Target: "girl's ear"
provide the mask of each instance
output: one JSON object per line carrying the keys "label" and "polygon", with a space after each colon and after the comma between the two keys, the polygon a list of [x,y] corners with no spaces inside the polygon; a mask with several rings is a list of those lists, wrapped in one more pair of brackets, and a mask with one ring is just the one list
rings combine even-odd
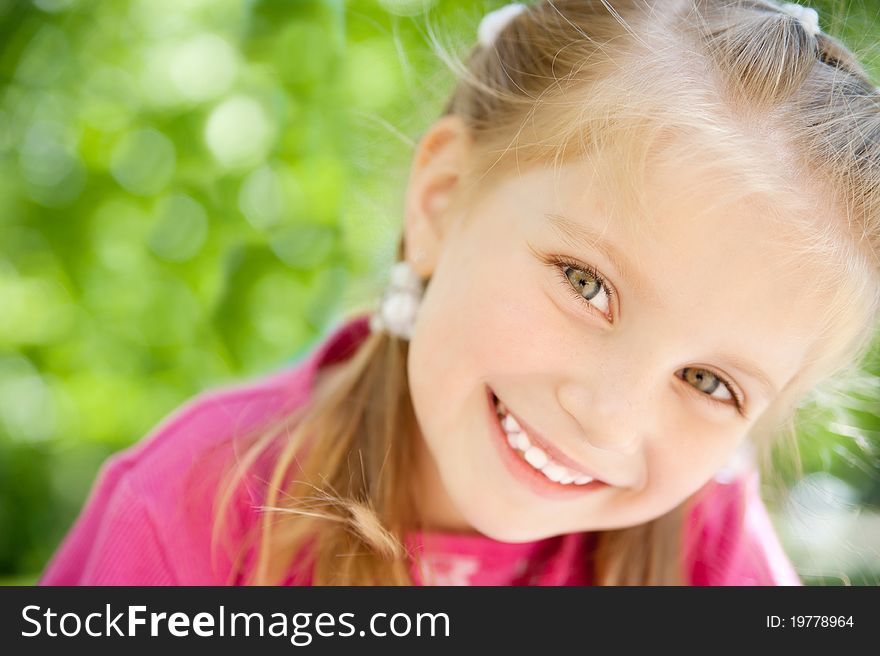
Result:
{"label": "girl's ear", "polygon": [[421,139],[414,155],[406,196],[405,239],[405,258],[420,277],[427,278],[433,273],[451,218],[449,211],[451,200],[464,173],[472,142],[471,134],[464,120],[454,115],[446,115],[436,121],[426,132]]}

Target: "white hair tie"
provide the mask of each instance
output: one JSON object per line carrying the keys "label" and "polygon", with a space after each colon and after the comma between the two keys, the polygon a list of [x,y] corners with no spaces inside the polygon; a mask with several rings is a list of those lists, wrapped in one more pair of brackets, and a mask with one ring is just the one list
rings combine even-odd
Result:
{"label": "white hair tie", "polygon": [[511,3],[493,11],[485,15],[480,22],[478,29],[478,39],[481,46],[487,48],[493,44],[498,35],[507,25],[510,21],[522,12],[527,9],[527,5],[520,3]]}
{"label": "white hair tie", "polygon": [[814,9],[806,7],[793,3],[786,3],[780,8],[786,13],[792,16],[800,21],[807,32],[814,36],[821,31],[819,25],[819,19],[818,12]]}

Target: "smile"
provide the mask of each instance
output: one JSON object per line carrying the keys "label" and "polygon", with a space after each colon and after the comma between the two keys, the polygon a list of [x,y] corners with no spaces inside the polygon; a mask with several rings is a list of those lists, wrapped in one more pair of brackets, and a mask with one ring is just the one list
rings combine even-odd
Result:
{"label": "smile", "polygon": [[510,472],[518,479],[540,494],[553,497],[558,496],[569,497],[574,494],[610,487],[608,484],[561,462],[548,453],[549,449],[539,446],[538,441],[524,430],[515,418],[490,390],[488,390],[488,402],[502,457]]}

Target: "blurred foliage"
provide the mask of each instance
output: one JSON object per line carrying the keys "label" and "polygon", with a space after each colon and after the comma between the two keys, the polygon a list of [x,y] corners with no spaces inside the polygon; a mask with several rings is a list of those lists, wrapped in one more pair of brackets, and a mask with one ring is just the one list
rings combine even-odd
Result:
{"label": "blurred foliage", "polygon": [[[139,439],[177,406],[202,390],[280,367],[307,352],[341,313],[369,305],[381,290],[383,272],[393,259],[399,234],[401,200],[416,136],[437,116],[454,80],[429,47],[430,26],[461,54],[472,44],[480,16],[503,3],[438,0],[122,0],[0,0],[0,525],[0,579],[29,581],[40,571],[83,504],[102,460]],[[880,505],[877,462],[880,427],[877,389],[867,390],[804,425],[806,469],[829,472],[859,491],[859,503]],[[869,3],[815,2],[824,20],[874,69],[878,24]],[[880,374],[876,357],[864,371]]]}

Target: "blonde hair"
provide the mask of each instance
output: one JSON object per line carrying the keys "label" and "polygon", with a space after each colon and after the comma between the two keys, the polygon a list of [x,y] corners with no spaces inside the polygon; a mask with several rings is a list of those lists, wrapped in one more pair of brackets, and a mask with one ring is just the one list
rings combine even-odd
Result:
{"label": "blonde hair", "polygon": [[[763,0],[558,1],[536,2],[504,28],[490,48],[476,46],[463,64],[439,46],[438,54],[457,72],[458,83],[443,112],[461,117],[472,131],[476,152],[457,201],[466,205],[492,181],[534,164],[557,164],[589,153],[604,160],[594,169],[597,182],[614,190],[612,214],[620,220],[649,215],[640,183],[653,156],[696,166],[731,192],[718,203],[746,199],[792,221],[811,222],[810,240],[792,243],[791,264],[808,267],[818,258],[838,264],[838,273],[810,292],[828,294],[830,311],[817,319],[822,339],[805,366],[749,434],[759,444],[762,466],[769,460],[773,439],[786,431],[794,443],[793,411],[818,382],[849,368],[866,354],[878,315],[880,280],[880,95],[852,53],[828,33],[813,35],[777,5]],[[406,534],[423,526],[413,505],[408,471],[416,425],[406,378],[407,343],[384,333],[370,333],[350,358],[318,376],[310,402],[247,438],[249,448],[232,469],[219,501],[215,537],[219,543],[230,498],[261,456],[272,462],[259,530],[247,544],[254,547],[252,562],[243,556],[245,545],[230,545],[239,552],[231,577],[245,572],[243,583],[276,584],[292,573],[310,577],[314,585],[412,585],[411,565],[420,555],[407,550]],[[685,583],[682,525],[696,495],[666,514],[639,526],[599,532],[590,559],[594,585],[676,585]]]}

